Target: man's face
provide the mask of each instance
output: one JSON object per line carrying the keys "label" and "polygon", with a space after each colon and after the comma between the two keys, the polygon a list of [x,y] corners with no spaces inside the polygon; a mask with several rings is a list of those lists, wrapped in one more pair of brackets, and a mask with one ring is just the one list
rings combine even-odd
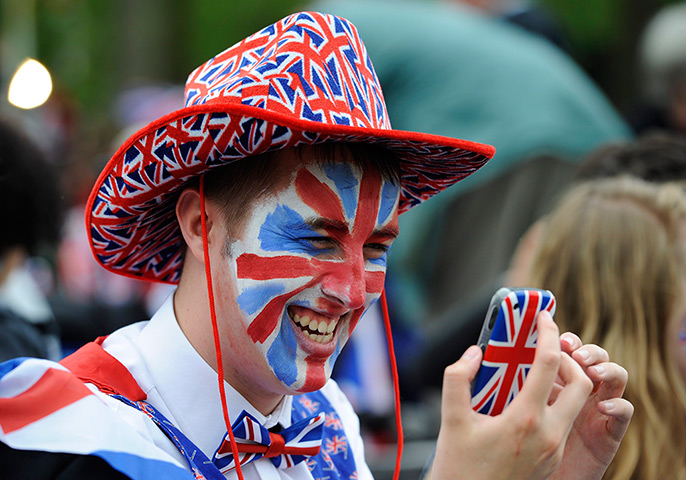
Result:
{"label": "man's face", "polygon": [[335,360],[364,311],[380,297],[384,284],[387,251],[398,232],[398,186],[383,180],[378,172],[371,170],[365,173],[352,164],[340,162],[321,166],[313,162],[312,151],[306,149],[299,158],[291,151],[284,151],[275,167],[281,172],[274,190],[257,202],[240,234],[230,243],[225,260],[235,283],[235,300],[249,337],[270,371],[289,392],[306,392],[321,388],[330,376]]}

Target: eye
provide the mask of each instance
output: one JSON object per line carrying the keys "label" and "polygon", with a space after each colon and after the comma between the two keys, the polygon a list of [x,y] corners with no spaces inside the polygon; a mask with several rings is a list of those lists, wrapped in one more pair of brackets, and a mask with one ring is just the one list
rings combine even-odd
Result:
{"label": "eye", "polygon": [[369,243],[364,246],[366,258],[371,259],[377,259],[382,257],[390,250],[390,246],[380,243]]}
{"label": "eye", "polygon": [[318,236],[314,237],[306,237],[302,239],[305,242],[310,246],[317,250],[326,251],[334,248],[335,244],[334,240],[332,238],[324,236]]}

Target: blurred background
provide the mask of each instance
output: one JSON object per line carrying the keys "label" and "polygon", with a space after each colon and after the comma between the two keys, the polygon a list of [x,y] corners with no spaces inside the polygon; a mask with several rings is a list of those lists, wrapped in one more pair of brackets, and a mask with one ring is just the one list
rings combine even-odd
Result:
{"label": "blurred background", "polygon": [[[430,201],[404,220],[408,234],[394,248],[387,286],[399,356],[408,447],[403,458],[408,478],[415,478],[431,451],[437,426],[436,394],[442,372],[434,358],[443,354],[436,342],[467,322],[461,319],[482,318],[487,302],[521,235],[573,174],[573,166],[598,145],[625,140],[653,126],[686,133],[686,101],[672,114],[654,98],[648,77],[661,68],[646,61],[669,49],[645,44],[645,29],[658,11],[683,2],[631,0],[524,1],[512,0],[366,0],[305,2],[290,0],[223,1],[219,0],[121,0],[114,2],[79,0],[0,0],[0,118],[18,128],[39,148],[54,174],[59,193],[52,202],[59,205],[60,233],[30,251],[25,267],[43,298],[32,297],[17,308],[48,336],[61,343],[61,351],[45,350],[45,356],[63,356],[88,341],[131,322],[147,318],[170,290],[114,276],[100,270],[89,255],[82,210],[96,176],[121,143],[138,128],[183,106],[183,86],[190,71],[234,43],[292,12],[309,9],[341,14],[357,24],[380,77],[394,127],[440,134],[495,144],[498,151],[492,169],[474,174],[474,181],[439,203]],[[371,465],[378,478],[389,478],[392,466],[394,431],[389,383],[367,365],[383,363],[383,332],[370,326],[339,361],[338,376],[361,415]],[[574,123],[588,129],[575,131],[571,122],[557,126],[555,142],[525,137],[530,144],[510,146],[512,139],[499,136],[507,131],[521,143],[518,120],[540,116],[540,124],[532,123],[526,130],[539,132],[565,109],[573,113]],[[411,105],[432,105],[431,100],[414,95],[412,90],[437,91],[431,82],[442,80],[447,93],[433,99],[444,106],[451,91],[484,108],[468,109],[456,101],[450,118],[413,111]],[[684,51],[664,53],[684,64],[669,74],[669,81],[686,79],[686,21],[675,15],[675,36],[667,44],[681,45]],[[475,334],[473,321],[464,341],[456,341],[446,362],[456,359]],[[453,211],[469,211],[489,225],[508,229],[508,235],[478,226],[478,219],[454,216]],[[424,47],[416,63],[405,61],[412,48],[397,46],[403,41]],[[522,201],[532,182],[549,183],[548,190]],[[535,103],[558,86],[557,100],[544,109]],[[475,263],[468,278],[459,278],[461,261]],[[0,308],[3,304],[3,271],[11,262],[0,260]],[[517,215],[498,211],[503,204],[519,205]],[[520,180],[508,173],[514,164],[528,175]],[[440,52],[436,67],[428,64],[427,51]],[[451,83],[484,87],[458,92]],[[46,304],[41,313],[28,312],[26,304],[37,305]],[[413,269],[417,250],[422,253],[418,270]],[[432,239],[418,238],[419,232],[430,231]],[[4,209],[23,208],[8,201]],[[2,230],[15,228],[5,219]]]}
{"label": "blurred background", "polygon": [[[37,122],[57,123],[79,140],[69,151],[70,157],[88,158],[91,163],[100,156],[107,156],[117,125],[115,102],[122,92],[137,85],[183,85],[189,72],[205,60],[234,42],[291,12],[310,7],[307,2],[288,0],[260,0],[244,2],[189,0],[185,1],[162,0],[105,2],[65,0],[2,0],[0,4],[1,80],[5,92],[18,66],[28,57],[38,59],[50,72],[53,82],[53,94],[39,112],[20,112],[8,106],[6,95],[2,96],[2,113],[25,117]],[[600,2],[590,1],[538,0],[537,5],[545,9],[560,28],[565,48],[602,88],[617,107],[624,111],[633,105],[638,90],[636,57],[639,36],[651,16],[661,7],[675,1],[611,0]]]}

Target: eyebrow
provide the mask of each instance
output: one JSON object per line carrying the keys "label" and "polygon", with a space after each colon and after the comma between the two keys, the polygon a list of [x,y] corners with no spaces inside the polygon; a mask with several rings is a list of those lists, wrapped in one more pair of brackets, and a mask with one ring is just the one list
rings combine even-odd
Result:
{"label": "eyebrow", "polygon": [[[346,233],[349,231],[346,223],[336,220],[318,218],[316,219],[309,220],[305,222],[313,229],[316,230],[320,229],[327,230],[331,230],[342,233]],[[396,238],[399,233],[399,227],[388,225],[372,232],[371,236],[379,236],[391,238]]]}

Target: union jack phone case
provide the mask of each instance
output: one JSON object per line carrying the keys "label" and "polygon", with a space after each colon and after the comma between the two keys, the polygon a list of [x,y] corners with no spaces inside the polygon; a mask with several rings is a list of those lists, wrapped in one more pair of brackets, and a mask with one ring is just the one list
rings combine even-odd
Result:
{"label": "union jack phone case", "polygon": [[493,296],[477,344],[482,348],[484,355],[480,369],[472,384],[472,408],[478,412],[494,416],[500,414],[521,389],[534,358],[537,336],[536,316],[538,312],[545,309],[554,315],[556,303],[553,295],[550,291],[530,288],[522,289],[501,288]]}

